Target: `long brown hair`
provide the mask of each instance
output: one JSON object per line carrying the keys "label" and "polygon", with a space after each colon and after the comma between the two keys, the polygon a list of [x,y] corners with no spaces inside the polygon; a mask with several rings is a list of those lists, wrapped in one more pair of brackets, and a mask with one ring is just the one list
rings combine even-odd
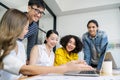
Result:
{"label": "long brown hair", "polygon": [[23,30],[23,29],[27,23],[28,21],[28,19],[26,15],[22,12],[16,9],[10,9],[6,11],[2,18],[0,22],[0,67],[4,66],[3,65],[2,61],[6,55],[7,55],[11,52],[10,51],[14,49],[16,45],[16,41],[18,37],[21,33]]}

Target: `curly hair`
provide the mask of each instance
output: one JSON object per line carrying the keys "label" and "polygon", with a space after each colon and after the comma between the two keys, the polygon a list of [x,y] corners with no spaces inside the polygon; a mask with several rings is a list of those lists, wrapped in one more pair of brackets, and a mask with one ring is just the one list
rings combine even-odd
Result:
{"label": "curly hair", "polygon": [[63,47],[64,48],[66,49],[66,47],[71,38],[74,38],[75,40],[75,46],[76,46],[74,50],[70,52],[77,53],[82,50],[83,45],[81,41],[81,39],[74,35],[67,35],[63,37],[62,37],[60,41],[60,43]]}

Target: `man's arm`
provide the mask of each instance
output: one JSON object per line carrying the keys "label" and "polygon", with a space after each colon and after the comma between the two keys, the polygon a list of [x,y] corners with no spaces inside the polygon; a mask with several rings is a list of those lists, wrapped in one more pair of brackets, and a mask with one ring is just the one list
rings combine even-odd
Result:
{"label": "man's arm", "polygon": [[82,41],[83,43],[83,48],[84,56],[84,60],[86,60],[87,64],[90,64],[90,60],[91,56],[89,43],[87,41],[83,35]]}

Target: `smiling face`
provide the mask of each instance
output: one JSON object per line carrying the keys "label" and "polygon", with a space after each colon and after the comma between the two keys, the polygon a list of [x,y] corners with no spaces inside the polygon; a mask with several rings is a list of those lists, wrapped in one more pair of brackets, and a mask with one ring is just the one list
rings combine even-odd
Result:
{"label": "smiling face", "polygon": [[98,28],[95,23],[91,22],[90,24],[89,22],[87,29],[88,27],[88,31],[91,37],[95,37],[97,32]]}
{"label": "smiling face", "polygon": [[55,47],[58,42],[58,35],[54,33],[50,34],[51,35],[47,38],[46,39],[47,43],[46,44],[51,48]]}
{"label": "smiling face", "polygon": [[44,14],[44,10],[46,10],[41,7],[38,7],[35,5],[31,6],[28,6],[28,14],[30,22],[36,21],[34,22],[37,22]]}
{"label": "smiling face", "polygon": [[66,46],[66,50],[69,52],[73,51],[76,47],[76,43],[74,38],[71,38],[67,44]]}

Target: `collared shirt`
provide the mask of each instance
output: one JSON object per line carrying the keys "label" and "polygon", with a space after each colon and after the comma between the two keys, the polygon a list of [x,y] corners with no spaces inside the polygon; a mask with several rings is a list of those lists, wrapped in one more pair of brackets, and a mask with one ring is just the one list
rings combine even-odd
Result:
{"label": "collared shirt", "polygon": [[98,30],[95,37],[94,38],[93,40],[92,38],[88,32],[87,31],[84,35],[83,33],[82,40],[84,46],[83,50],[84,54],[84,58],[89,65],[91,65],[92,61],[91,60],[93,59],[92,56],[93,58],[92,54],[94,54],[93,51],[93,46],[94,44],[96,51],[96,55],[97,53],[100,58],[98,62],[98,66],[96,67],[100,67],[102,63],[103,57],[104,57],[103,52],[104,54],[108,47],[108,38],[105,32],[100,30]]}
{"label": "collared shirt", "polygon": [[56,66],[60,65],[65,64],[68,62],[72,61],[73,60],[78,60],[78,54],[77,53],[73,53],[69,54],[63,47],[59,48],[55,51],[55,61],[54,65]]}
{"label": "collared shirt", "polygon": [[26,34],[24,38],[27,38],[27,42],[28,40],[27,45],[27,58],[28,60],[30,56],[30,52],[32,48],[36,43],[37,36],[38,32],[38,26],[36,22],[33,22],[29,25],[28,30],[29,30],[27,34]]}

